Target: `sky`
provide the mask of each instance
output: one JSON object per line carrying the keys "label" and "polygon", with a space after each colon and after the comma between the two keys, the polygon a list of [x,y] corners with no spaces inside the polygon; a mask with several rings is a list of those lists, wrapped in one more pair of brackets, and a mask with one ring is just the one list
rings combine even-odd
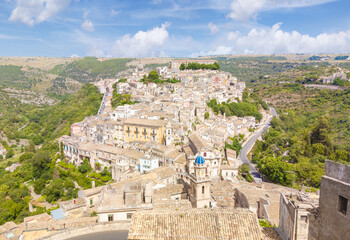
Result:
{"label": "sky", "polygon": [[85,56],[108,57],[191,57],[228,54],[273,54],[296,53],[350,53],[350,0],[188,0],[0,0],[0,56],[26,56],[81,57]]}

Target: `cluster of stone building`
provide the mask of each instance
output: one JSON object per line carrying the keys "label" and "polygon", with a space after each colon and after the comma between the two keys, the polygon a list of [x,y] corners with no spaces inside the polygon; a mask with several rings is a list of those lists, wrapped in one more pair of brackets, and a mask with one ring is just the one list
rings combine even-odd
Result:
{"label": "cluster of stone building", "polygon": [[[245,133],[245,129],[255,127],[255,119],[250,117],[244,118],[227,118],[213,115],[205,103],[213,93],[214,98],[227,97],[233,100],[233,96],[240,98],[243,90],[234,78],[227,74],[210,70],[200,71],[186,70],[178,73],[177,77],[187,74],[183,81],[172,86],[142,85],[138,88],[139,83],[131,81],[121,84],[126,87],[118,88],[121,93],[131,93],[133,98],[143,93],[145,98],[140,97],[138,104],[118,107],[112,111],[93,116],[71,126],[71,136],[64,136],[58,139],[66,160],[78,166],[87,158],[96,171],[106,168],[112,173],[113,183],[103,186],[95,187],[94,181],[91,189],[79,190],[78,198],[59,203],[59,208],[51,212],[51,216],[46,213],[24,219],[24,223],[15,226],[9,222],[0,229],[5,234],[21,235],[28,240],[35,233],[43,239],[65,239],[59,233],[66,233],[66,229],[91,229],[109,226],[122,227],[129,231],[128,239],[245,239],[250,240],[273,239],[293,240],[306,239],[332,239],[339,240],[349,235],[349,223],[348,203],[350,188],[350,167],[332,162],[326,161],[326,175],[322,179],[320,197],[316,194],[310,194],[268,183],[248,183],[237,179],[240,163],[234,150],[224,150],[224,144],[227,138],[239,134]],[[264,219],[276,226],[279,237],[266,236],[259,224],[258,219]],[[176,73],[179,65],[185,61],[173,62],[167,72],[161,72],[164,76]],[[133,77],[141,76],[143,70],[140,65]],[[204,118],[204,112],[209,112],[209,118]]]}
{"label": "cluster of stone building", "polygon": [[338,78],[342,80],[347,80],[349,81],[350,79],[347,78],[347,72],[342,71],[338,71],[338,72],[332,74],[332,76],[321,76],[320,79],[323,83],[328,84],[334,83],[333,82],[334,80]]}
{"label": "cluster of stone building", "polygon": [[167,70],[162,72],[164,78],[175,75],[181,82],[174,84],[166,84],[158,85],[153,83],[145,84],[139,81],[143,74],[143,69],[138,67],[135,74],[129,77],[127,82],[118,84],[118,94],[131,94],[132,98],[140,102],[134,105],[117,106],[114,110],[86,118],[81,122],[71,125],[71,136],[63,136],[59,140],[66,159],[78,166],[83,163],[83,159],[89,159],[90,163],[94,169],[96,165],[111,169],[113,180],[120,180],[126,178],[128,174],[134,171],[146,172],[155,168],[164,166],[171,167],[177,171],[179,177],[189,179],[188,174],[193,172],[193,162],[198,155],[203,155],[207,160],[209,174],[211,178],[219,178],[223,170],[226,177],[233,177],[237,175],[238,166],[234,152],[230,154],[230,161],[222,161],[227,160],[224,145],[227,138],[240,134],[250,134],[250,129],[255,128],[256,122],[254,117],[228,117],[214,115],[206,103],[214,97],[218,102],[230,100],[234,101],[241,100],[245,85],[227,73],[209,70],[191,70],[179,71],[176,64],[175,60]]}

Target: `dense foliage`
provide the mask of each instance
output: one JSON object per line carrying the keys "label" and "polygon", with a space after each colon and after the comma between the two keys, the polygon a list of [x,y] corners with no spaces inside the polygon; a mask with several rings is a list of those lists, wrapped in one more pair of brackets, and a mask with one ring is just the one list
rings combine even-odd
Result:
{"label": "dense foliage", "polygon": [[234,137],[230,138],[231,142],[230,143],[226,142],[225,143],[225,148],[230,149],[236,151],[236,155],[238,156],[240,152],[240,151],[242,148],[242,146],[239,139],[237,138],[239,137]]}
{"label": "dense foliage", "polygon": [[[0,225],[8,221],[22,222],[24,217],[42,213],[50,210],[34,205],[34,212],[29,212],[29,202],[31,198],[31,189],[37,194],[43,196],[39,199],[53,203],[60,199],[66,200],[77,197],[78,185],[82,188],[87,188],[91,187],[91,181],[95,180],[98,186],[110,180],[110,173],[106,170],[100,173],[94,173],[90,167],[84,162],[83,167],[77,169],[72,165],[62,161],[56,164],[56,160],[65,158],[59,153],[58,143],[53,140],[64,134],[70,134],[70,124],[83,120],[85,117],[96,113],[99,107],[102,96],[93,85],[87,84],[75,94],[65,98],[62,102],[56,105],[42,108],[23,104],[15,100],[8,98],[1,107],[0,127],[9,139],[19,139],[20,138],[29,139],[30,144],[26,147],[8,146],[6,142],[2,142],[9,150],[13,150],[18,154],[5,160],[0,161]],[[19,161],[22,165],[16,169],[13,173],[3,170],[8,166]],[[43,143],[42,148],[36,148],[34,143],[38,144]],[[19,128],[24,125],[22,129]]]}
{"label": "dense foliage", "polygon": [[336,55],[335,60],[344,60],[348,59],[349,56],[337,56]]}
{"label": "dense foliage", "polygon": [[28,87],[32,84],[31,83],[27,81],[27,79],[24,74],[24,73],[21,69],[21,67],[17,66],[10,65],[6,65],[4,66],[0,66],[0,86],[19,86],[17,87],[23,88],[24,86]]}
{"label": "dense foliage", "polygon": [[146,84],[151,82],[154,83],[158,84],[167,83],[176,83],[181,81],[176,79],[177,78],[165,79],[161,79],[157,72],[157,71],[154,70],[149,72],[148,76],[145,75],[140,81]]}
{"label": "dense foliage", "polygon": [[271,123],[271,128],[265,136],[263,141],[256,144],[252,160],[256,162],[261,173],[267,176],[269,180],[283,185],[290,186],[295,183],[294,187],[304,185],[312,187],[319,187],[321,178],[324,173],[324,161],[328,159],[344,163],[350,162],[350,123],[349,119],[350,113],[350,90],[340,91],[310,89],[306,89],[300,84],[282,84],[284,85],[262,86],[256,89],[259,94],[265,97],[279,112],[279,118],[274,118]]}
{"label": "dense foliage", "polygon": [[227,102],[217,103],[217,99],[211,99],[207,104],[213,111],[216,114],[225,114],[227,117],[232,116],[242,117],[249,116],[253,116],[258,121],[262,120],[262,115],[259,111],[259,110],[262,106],[265,110],[266,109],[268,108],[266,102],[262,101],[257,95],[253,93],[249,95],[250,94],[246,91],[243,95],[243,101],[239,101],[235,102]]}
{"label": "dense foliage", "polygon": [[128,104],[130,104],[128,105],[137,103],[137,101],[132,101],[131,99],[131,95],[129,94],[118,94],[118,83],[122,83],[127,81],[127,79],[123,78],[125,79],[121,79],[112,86],[113,88],[113,93],[111,101],[112,105],[113,108],[124,105]]}
{"label": "dense foliage", "polygon": [[282,57],[238,57],[236,58],[218,59],[219,64],[222,71],[228,72],[239,79],[239,81],[243,81],[248,82],[261,78],[265,76],[269,76],[277,74],[280,74],[293,69],[300,65],[299,63],[284,61],[275,61],[277,60],[281,60],[284,58]]}
{"label": "dense foliage", "polygon": [[216,70],[220,70],[220,65],[216,62],[213,64],[202,64],[195,62],[191,62],[187,64],[187,67],[183,62],[180,66],[179,69],[182,70],[197,70],[201,69]]}
{"label": "dense foliage", "polygon": [[83,59],[77,60],[71,63],[58,65],[53,68],[50,72],[55,74],[64,79],[69,78],[77,81],[82,83],[93,82],[101,78],[114,78],[118,72],[128,69],[126,63],[132,60],[127,58],[122,58],[112,59],[101,61],[94,57],[86,57]]}
{"label": "dense foliage", "polygon": [[0,119],[0,132],[3,131],[8,138],[16,140],[23,139],[31,139],[36,145],[43,143],[45,140],[50,141],[70,132],[70,125],[75,122],[81,121],[84,117],[96,114],[103,96],[98,92],[96,87],[90,84],[87,84],[75,94],[70,96],[66,96],[61,102],[56,105],[39,108],[38,107],[20,103],[20,102],[12,98],[4,99],[0,107],[1,114]]}

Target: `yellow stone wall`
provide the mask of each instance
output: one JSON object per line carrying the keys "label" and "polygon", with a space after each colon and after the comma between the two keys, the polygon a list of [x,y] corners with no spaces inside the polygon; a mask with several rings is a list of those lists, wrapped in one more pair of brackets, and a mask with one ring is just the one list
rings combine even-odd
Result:
{"label": "yellow stone wall", "polygon": [[[127,125],[124,125],[124,141],[126,142],[139,141],[149,142],[147,141],[153,141],[153,137],[152,133],[154,128],[155,134],[155,141],[163,145],[165,137],[164,136],[166,128],[164,127],[154,127],[129,125],[125,124]],[[144,134],[144,131],[146,131],[146,134]]]}

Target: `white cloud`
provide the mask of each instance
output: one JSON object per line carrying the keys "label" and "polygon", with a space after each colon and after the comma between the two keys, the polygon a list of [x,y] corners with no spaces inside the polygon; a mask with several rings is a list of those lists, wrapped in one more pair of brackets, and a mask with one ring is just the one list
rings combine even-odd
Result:
{"label": "white cloud", "polygon": [[209,30],[210,28],[210,33],[213,35],[219,32],[220,31],[218,27],[218,26],[211,22],[208,24]]}
{"label": "white cloud", "polygon": [[233,0],[231,3],[231,11],[228,15],[228,17],[234,20],[243,21],[247,21],[252,18],[255,19],[259,12],[269,10],[281,8],[293,8],[304,7],[322,4],[335,1],[336,0]]}
{"label": "white cloud", "polygon": [[24,23],[30,26],[40,23],[47,20],[68,6],[71,0],[18,0],[15,9],[13,10],[9,19],[11,21]]}
{"label": "white cloud", "polygon": [[120,14],[121,11],[117,11],[113,9],[111,11],[111,16],[115,16],[119,14]]}
{"label": "white cloud", "polygon": [[241,35],[237,32],[234,34],[229,33],[227,40],[231,40],[231,44],[222,44],[208,52],[207,55],[232,54],[266,54],[289,53],[341,53],[350,52],[350,30],[333,33],[323,33],[313,37],[309,35],[302,34],[296,31],[288,32],[281,30],[281,23],[278,23],[270,28],[258,30],[254,28],[246,35]]}
{"label": "white cloud", "polygon": [[82,24],[81,27],[87,31],[92,31],[90,32],[94,31],[94,26],[92,22],[90,20],[86,19]]}
{"label": "white cloud", "polygon": [[90,12],[89,10],[84,9],[83,17],[85,20],[88,16]]}
{"label": "white cloud", "polygon": [[153,29],[146,31],[139,31],[133,36],[127,34],[122,37],[115,42],[113,47],[112,54],[113,56],[122,57],[138,57],[155,56],[159,56],[163,53],[160,49],[166,42],[168,40],[169,36],[167,29],[169,26],[168,22],[159,27],[154,27]]}
{"label": "white cloud", "polygon": [[235,20],[246,21],[250,19],[251,18],[255,18],[257,14],[264,6],[267,1],[268,0],[233,0],[231,4],[231,13],[229,13],[228,17],[233,19]]}
{"label": "white cloud", "polygon": [[4,39],[8,40],[9,39],[14,39],[18,38],[13,36],[2,34],[0,34],[0,39]]}
{"label": "white cloud", "polygon": [[227,40],[230,41],[236,40],[240,34],[240,32],[238,31],[234,31],[236,32],[229,32],[227,36]]}

